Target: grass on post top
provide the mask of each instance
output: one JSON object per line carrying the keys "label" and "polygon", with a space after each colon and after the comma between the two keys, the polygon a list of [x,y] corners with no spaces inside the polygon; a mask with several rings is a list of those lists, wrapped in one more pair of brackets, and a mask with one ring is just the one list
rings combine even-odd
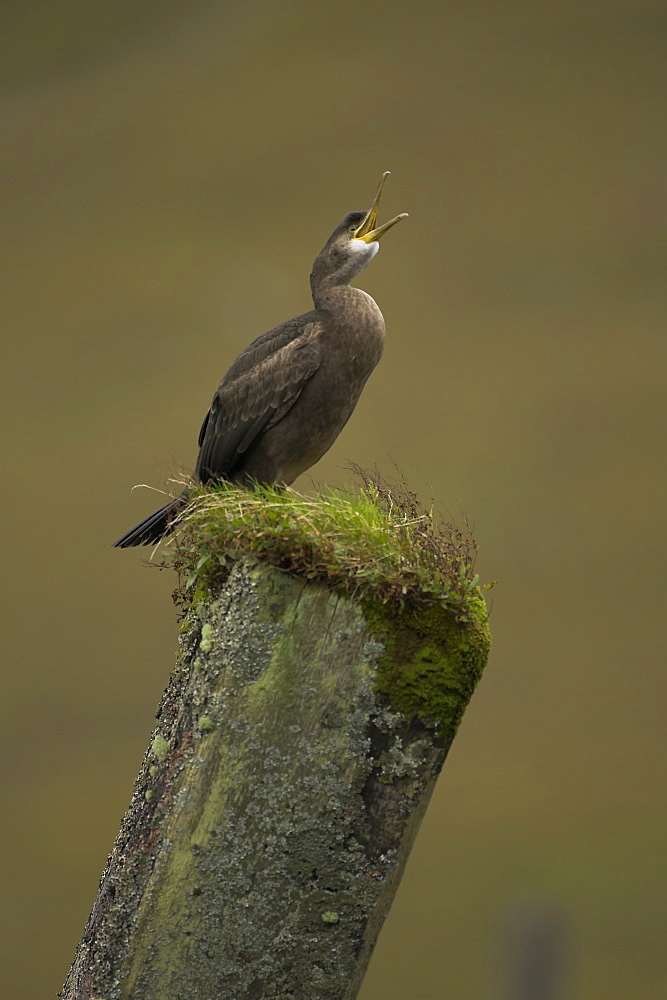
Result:
{"label": "grass on post top", "polygon": [[229,565],[241,556],[252,555],[280,569],[308,579],[323,581],[332,587],[363,598],[378,599],[396,608],[437,603],[445,606],[463,621],[478,583],[474,568],[477,547],[469,531],[439,520],[422,505],[404,481],[390,482],[379,474],[351,466],[361,482],[358,493],[329,488],[317,496],[305,496],[292,489],[256,484],[252,489],[224,482],[213,485],[189,487],[189,503],[179,518],[179,532],[173,561],[182,581],[180,593],[187,602],[188,593],[199,586],[208,587],[225,574]]}

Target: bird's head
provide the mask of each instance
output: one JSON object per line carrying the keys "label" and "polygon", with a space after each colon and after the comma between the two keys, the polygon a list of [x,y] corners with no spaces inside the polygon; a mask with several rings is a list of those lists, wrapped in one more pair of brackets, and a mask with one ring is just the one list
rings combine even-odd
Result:
{"label": "bird's head", "polygon": [[383,174],[371,207],[367,211],[349,212],[332,233],[324,247],[315,259],[311,276],[312,288],[347,284],[362,271],[378,252],[380,237],[402,219],[407,217],[407,213],[401,213],[383,225],[377,226],[378,211],[380,199],[384,184],[389,175],[388,171]]}

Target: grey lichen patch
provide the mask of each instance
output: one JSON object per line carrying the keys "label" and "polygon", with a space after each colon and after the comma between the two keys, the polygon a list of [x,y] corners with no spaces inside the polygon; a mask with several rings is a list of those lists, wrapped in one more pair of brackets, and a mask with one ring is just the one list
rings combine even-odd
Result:
{"label": "grey lichen patch", "polygon": [[380,759],[380,773],[383,780],[391,782],[398,778],[408,777],[415,778],[423,767],[425,758],[430,746],[429,740],[414,740],[405,747],[402,736],[396,736],[386,752]]}
{"label": "grey lichen patch", "polygon": [[169,741],[164,738],[160,733],[156,733],[151,744],[151,753],[161,762],[165,761],[169,748]]}
{"label": "grey lichen patch", "polygon": [[[214,674],[221,670],[230,671],[243,683],[248,683],[259,676],[270,658],[271,644],[282,629],[282,625],[274,623],[265,616],[263,620],[257,617],[257,567],[247,561],[236,564],[229,576],[228,585],[223,586],[218,597],[211,601],[208,606],[200,604],[198,609],[202,619],[199,648],[206,656],[206,670]],[[252,622],[252,629],[247,628],[247,622]],[[233,592],[234,600],[229,598]]]}
{"label": "grey lichen patch", "polygon": [[363,652],[364,658],[369,662],[375,662],[380,655],[385,651],[384,643],[377,641],[377,639],[369,639],[364,645]]}

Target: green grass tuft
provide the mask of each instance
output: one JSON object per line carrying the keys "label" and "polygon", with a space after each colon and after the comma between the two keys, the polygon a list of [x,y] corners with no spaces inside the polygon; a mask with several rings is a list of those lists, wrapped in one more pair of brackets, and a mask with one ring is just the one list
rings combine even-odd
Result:
{"label": "green grass tuft", "polygon": [[174,561],[181,580],[180,596],[186,603],[224,578],[233,561],[251,555],[285,571],[367,599],[377,599],[397,610],[407,606],[440,604],[452,611],[458,620],[465,621],[471,600],[478,595],[474,565],[477,547],[469,531],[440,520],[424,508],[405,482],[391,483],[378,474],[353,467],[362,482],[358,493],[329,489],[317,496],[307,496],[288,488],[257,485],[251,489],[227,483],[191,488],[189,503],[179,519],[180,532],[176,543]]}

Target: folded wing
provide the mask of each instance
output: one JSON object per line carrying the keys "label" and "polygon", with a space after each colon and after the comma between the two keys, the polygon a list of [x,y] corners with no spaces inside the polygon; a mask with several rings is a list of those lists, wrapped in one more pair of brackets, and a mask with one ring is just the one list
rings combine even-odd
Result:
{"label": "folded wing", "polygon": [[296,402],[305,385],[317,371],[320,361],[319,335],[321,326],[316,314],[311,313],[297,318],[259,338],[235,361],[221,382],[200,430],[199,440],[200,450],[195,473],[201,481],[232,476],[243,456],[264,431],[275,425]]}

